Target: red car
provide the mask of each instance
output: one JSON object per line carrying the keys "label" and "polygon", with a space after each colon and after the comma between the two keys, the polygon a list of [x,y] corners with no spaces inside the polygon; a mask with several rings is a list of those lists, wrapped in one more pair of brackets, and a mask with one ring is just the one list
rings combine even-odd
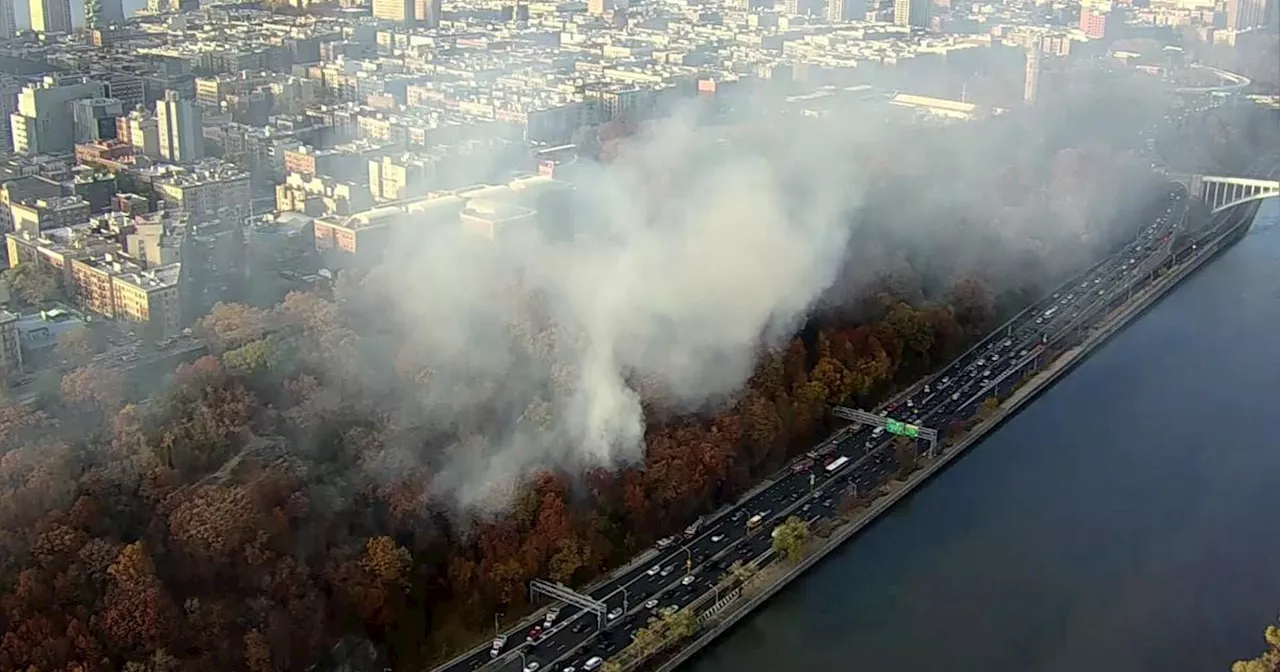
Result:
{"label": "red car", "polygon": [[540,639],[543,633],[543,628],[540,626],[535,626],[529,633],[527,637],[527,642],[535,642]]}

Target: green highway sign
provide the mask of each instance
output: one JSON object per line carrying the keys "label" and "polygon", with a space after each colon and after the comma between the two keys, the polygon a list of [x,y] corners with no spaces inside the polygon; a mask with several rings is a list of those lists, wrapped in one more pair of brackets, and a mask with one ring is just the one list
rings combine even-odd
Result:
{"label": "green highway sign", "polygon": [[912,438],[918,438],[920,429],[918,426],[891,419],[886,419],[885,424],[885,429],[890,433],[895,435],[906,436]]}

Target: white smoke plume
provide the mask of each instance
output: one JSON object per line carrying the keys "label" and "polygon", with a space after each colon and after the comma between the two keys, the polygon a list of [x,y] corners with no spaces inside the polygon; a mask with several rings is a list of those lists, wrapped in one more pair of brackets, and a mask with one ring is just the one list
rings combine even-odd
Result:
{"label": "white smoke plume", "polygon": [[[877,248],[857,245],[858,210],[886,160],[934,178],[902,194],[901,208],[912,213],[907,238],[929,240],[930,252],[953,268],[978,258],[971,249],[935,249],[948,241],[981,238],[1003,245],[1054,245],[1071,233],[1042,218],[999,215],[1010,185],[1001,175],[1015,154],[1043,146],[1044,127],[1010,124],[1011,136],[960,129],[928,132],[925,147],[913,127],[836,114],[828,119],[773,118],[727,140],[692,114],[678,114],[646,126],[612,164],[579,163],[569,204],[543,210],[540,222],[499,227],[492,241],[452,222],[411,224],[395,246],[398,252],[364,283],[392,300],[388,316],[410,346],[400,353],[394,387],[413,422],[445,429],[457,444],[437,454],[400,455],[428,464],[435,488],[464,506],[499,507],[514,484],[540,469],[580,470],[642,461],[645,429],[639,386],[675,410],[698,410],[741,389],[763,348],[783,345],[852,259],[864,265]],[[984,227],[977,235],[955,232],[957,217]],[[938,147],[945,133],[959,141]],[[885,128],[907,129],[891,139]]]}
{"label": "white smoke plume", "polygon": [[[396,258],[366,282],[388,281],[379,289],[394,298],[394,314],[412,349],[412,365],[423,369],[413,408],[431,422],[453,424],[463,435],[477,434],[434,462],[435,485],[467,505],[487,502],[534,469],[553,467],[576,469],[632,463],[643,458],[644,421],[635,379],[653,384],[673,407],[692,410],[741,388],[763,347],[784,343],[833,279],[852,231],[849,213],[860,204],[861,182],[846,134],[824,134],[831,128],[789,129],[785,140],[719,142],[690,115],[677,115],[645,128],[614,165],[592,164],[575,180],[569,234],[529,224],[498,231],[492,241],[456,226],[417,227],[397,246],[413,253]],[[531,315],[532,302],[543,315]]]}

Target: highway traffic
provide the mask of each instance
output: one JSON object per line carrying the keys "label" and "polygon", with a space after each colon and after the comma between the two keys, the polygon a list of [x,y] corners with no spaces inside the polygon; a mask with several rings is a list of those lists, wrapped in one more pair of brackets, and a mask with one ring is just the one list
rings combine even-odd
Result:
{"label": "highway traffic", "polygon": [[[628,645],[634,632],[665,611],[682,608],[714,589],[734,561],[766,560],[772,555],[770,530],[793,514],[811,523],[834,516],[848,489],[867,494],[884,483],[898,470],[892,438],[881,429],[863,428],[840,433],[784,469],[771,484],[716,516],[690,528],[682,538],[666,540],[653,562],[634,567],[589,591],[589,596],[607,605],[602,629],[596,615],[571,605],[559,605],[536,627],[527,626],[438,669],[442,672],[457,672],[477,670],[578,672],[597,669],[610,657]],[[880,415],[941,430],[951,422],[972,417],[986,398],[1009,392],[1047,344],[1105,313],[1106,308],[1125,296],[1132,282],[1154,271],[1166,257],[1164,244],[1187,214],[1188,198],[1182,187],[1171,187],[1166,210],[1128,246],[1054,291],[885,410]],[[801,469],[796,464],[807,461],[811,465]]]}

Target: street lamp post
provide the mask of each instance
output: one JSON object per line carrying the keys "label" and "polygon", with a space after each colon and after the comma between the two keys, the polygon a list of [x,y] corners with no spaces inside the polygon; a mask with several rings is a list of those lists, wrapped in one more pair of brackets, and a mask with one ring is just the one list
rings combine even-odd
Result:
{"label": "street lamp post", "polygon": [[528,665],[526,655],[521,649],[516,651],[520,658],[522,669],[527,669]]}

